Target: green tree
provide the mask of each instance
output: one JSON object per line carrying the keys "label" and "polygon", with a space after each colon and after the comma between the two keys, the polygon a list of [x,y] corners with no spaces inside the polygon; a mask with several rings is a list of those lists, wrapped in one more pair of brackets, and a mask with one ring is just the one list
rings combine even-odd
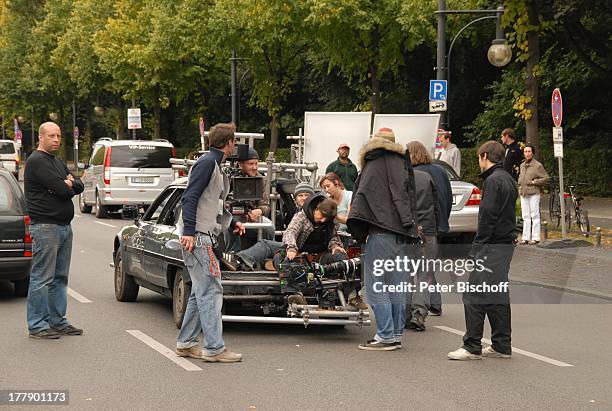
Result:
{"label": "green tree", "polygon": [[315,27],[315,34],[316,54],[326,62],[328,73],[335,68],[361,93],[368,96],[369,104],[363,105],[359,108],[372,110],[373,114],[380,112],[381,78],[387,73],[396,73],[406,63],[403,58],[404,51],[413,49],[427,39],[433,38],[433,30],[431,22],[435,8],[435,2],[393,0],[382,2],[371,0],[309,0],[310,13],[306,21]]}
{"label": "green tree", "polygon": [[218,0],[215,5],[214,12],[209,24],[210,33],[218,40],[215,47],[220,53],[218,57],[227,62],[228,68],[232,49],[236,50],[239,57],[244,59],[253,80],[253,90],[251,103],[266,111],[271,118],[270,128],[271,132],[270,151],[276,151],[278,144],[278,120],[288,96],[297,80],[297,74],[305,58],[308,44],[306,33],[307,27],[304,23],[307,13],[306,3],[298,0],[289,1],[279,0]]}
{"label": "green tree", "polygon": [[180,99],[184,98],[193,90],[195,79],[203,73],[202,67],[193,63],[190,50],[184,42],[185,16],[178,12],[182,3],[178,1],[130,0],[119,0],[115,6],[116,14],[109,18],[103,30],[96,32],[94,39],[94,49],[100,60],[100,67],[113,78],[109,88],[127,99],[134,97],[141,98],[152,107],[154,116],[154,138],[161,138],[161,114],[163,109],[169,106],[171,96]]}

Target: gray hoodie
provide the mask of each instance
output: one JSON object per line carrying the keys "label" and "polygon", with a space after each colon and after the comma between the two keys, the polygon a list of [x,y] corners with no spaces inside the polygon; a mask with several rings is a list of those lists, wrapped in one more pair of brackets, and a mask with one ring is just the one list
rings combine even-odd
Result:
{"label": "gray hoodie", "polygon": [[460,176],[461,166],[461,155],[460,151],[455,144],[451,143],[440,153],[439,159],[449,164],[454,170],[458,176]]}

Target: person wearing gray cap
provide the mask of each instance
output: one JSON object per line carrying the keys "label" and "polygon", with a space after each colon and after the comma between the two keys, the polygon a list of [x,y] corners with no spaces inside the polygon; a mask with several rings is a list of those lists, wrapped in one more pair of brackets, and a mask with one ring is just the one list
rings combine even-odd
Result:
{"label": "person wearing gray cap", "polygon": [[[235,271],[242,270],[252,271],[256,265],[260,265],[273,258],[275,253],[283,247],[283,243],[266,239],[262,239],[247,249],[234,253],[225,253],[223,260],[226,266],[230,269]],[[306,199],[315,193],[313,186],[306,182],[301,182],[296,185],[294,192],[294,198],[298,211],[302,208]]]}

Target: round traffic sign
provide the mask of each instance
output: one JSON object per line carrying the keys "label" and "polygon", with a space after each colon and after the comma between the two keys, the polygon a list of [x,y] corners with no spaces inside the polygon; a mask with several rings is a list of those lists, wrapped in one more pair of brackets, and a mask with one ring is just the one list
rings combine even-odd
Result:
{"label": "round traffic sign", "polygon": [[78,139],[79,137],[79,129],[78,127],[74,127],[73,134],[74,139]]}
{"label": "round traffic sign", "polygon": [[555,88],[552,94],[551,101],[551,109],[553,122],[556,127],[561,127],[563,116],[563,110],[562,97],[559,88]]}

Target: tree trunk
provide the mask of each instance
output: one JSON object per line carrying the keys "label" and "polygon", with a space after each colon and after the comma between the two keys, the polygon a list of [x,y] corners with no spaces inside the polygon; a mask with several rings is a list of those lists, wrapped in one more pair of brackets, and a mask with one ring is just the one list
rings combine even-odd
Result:
{"label": "tree trunk", "polygon": [[153,139],[161,139],[161,114],[160,95],[160,91],[159,86],[156,86],[154,90],[153,100],[154,120],[155,118],[154,127],[154,132]]}
{"label": "tree trunk", "polygon": [[275,153],[277,149],[278,143],[278,132],[277,119],[277,115],[276,113],[272,115],[271,126],[271,134],[270,151]]}
{"label": "tree trunk", "polygon": [[[531,111],[531,118],[526,121],[526,141],[532,143],[535,149],[536,157],[540,158],[539,141],[538,116],[538,81],[534,74],[534,70],[540,59],[539,38],[539,34],[537,30],[532,30],[527,33],[528,53],[526,84],[526,97],[531,98],[531,102],[527,104],[526,108]],[[529,22],[530,26],[539,26],[539,22],[538,11],[536,1],[528,1],[527,7]]]}

